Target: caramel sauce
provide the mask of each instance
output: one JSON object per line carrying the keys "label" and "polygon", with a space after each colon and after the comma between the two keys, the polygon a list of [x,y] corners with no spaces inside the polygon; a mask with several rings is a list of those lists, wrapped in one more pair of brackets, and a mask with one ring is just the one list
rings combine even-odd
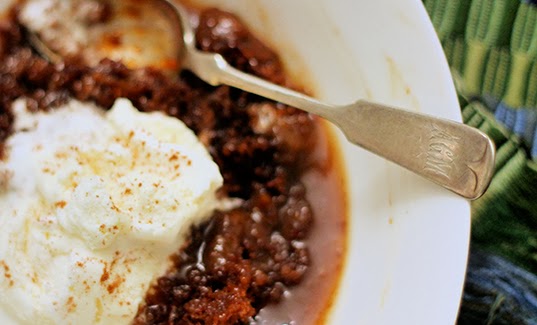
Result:
{"label": "caramel sauce", "polygon": [[345,172],[341,163],[341,153],[336,137],[327,122],[319,121],[321,125],[317,133],[318,141],[312,159],[316,166],[304,174],[302,178],[307,190],[307,197],[311,205],[316,217],[309,236],[306,241],[311,251],[311,265],[301,284],[290,289],[281,303],[269,305],[262,309],[256,318],[256,324],[323,324],[330,311],[332,303],[336,295],[345,262],[348,235],[347,222],[348,211]]}

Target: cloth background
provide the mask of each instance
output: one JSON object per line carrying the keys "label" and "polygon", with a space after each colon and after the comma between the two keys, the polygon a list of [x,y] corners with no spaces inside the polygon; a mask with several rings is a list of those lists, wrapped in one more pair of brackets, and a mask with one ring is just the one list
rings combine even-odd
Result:
{"label": "cloth background", "polygon": [[443,46],[457,87],[464,122],[485,132],[493,139],[497,147],[496,170],[490,188],[483,197],[472,203],[472,235],[469,265],[458,324],[537,324],[537,51],[537,0],[423,0]]}

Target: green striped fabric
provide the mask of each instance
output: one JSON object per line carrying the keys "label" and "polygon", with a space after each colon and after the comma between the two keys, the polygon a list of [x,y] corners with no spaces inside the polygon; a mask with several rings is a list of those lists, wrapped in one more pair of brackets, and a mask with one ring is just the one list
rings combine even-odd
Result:
{"label": "green striped fabric", "polygon": [[504,98],[507,105],[511,107],[522,107],[525,103],[530,70],[535,60],[537,52],[537,8],[529,4],[522,4],[519,8],[516,18],[513,25],[510,49],[512,56],[512,60],[510,72],[510,77]]}
{"label": "green striped fabric", "polygon": [[536,98],[537,87],[530,88],[536,81],[530,84],[530,79],[535,79],[535,66],[537,62],[537,6],[517,0],[425,0],[424,2],[446,51],[446,55],[452,68],[463,77],[463,87],[459,90],[466,95],[476,95],[489,94],[502,99],[511,107],[537,107]]}
{"label": "green striped fabric", "polygon": [[533,62],[529,75],[527,91],[525,100],[524,105],[526,107],[533,107],[533,108],[537,107],[537,61]]}
{"label": "green striped fabric", "polygon": [[430,15],[444,48],[463,105],[462,114],[464,122],[485,132],[493,139],[497,147],[496,172],[487,194],[472,204],[472,243],[490,251],[498,253],[537,274],[537,161],[531,158],[537,156],[537,1],[503,0],[423,0],[424,4]]}
{"label": "green striped fabric", "polygon": [[465,123],[478,128],[489,135],[497,145],[496,172],[489,189],[483,197],[472,204],[473,219],[472,242],[480,246],[503,256],[532,271],[537,274],[537,195],[536,191],[537,179],[537,163],[527,157],[526,151],[518,137],[512,134],[495,120],[489,109],[482,102],[474,101],[463,108],[462,113]]}
{"label": "green striped fabric", "polygon": [[463,35],[465,30],[465,24],[468,17],[469,6],[471,2],[469,1],[443,0],[445,1],[425,1],[425,5],[431,17],[439,35],[443,39],[448,39]]}
{"label": "green striped fabric", "polygon": [[467,44],[466,59],[466,63],[463,70],[464,84],[468,93],[473,94],[481,92],[485,73],[484,70],[487,63],[490,51],[494,48],[500,48],[508,45],[510,38],[509,29],[504,26],[509,26],[514,21],[518,0],[502,0],[498,1],[482,0],[475,0],[471,2],[464,38]]}
{"label": "green striped fabric", "polygon": [[511,60],[510,52],[505,48],[493,48],[489,53],[489,55],[485,64],[482,88],[482,93],[491,95],[497,98],[501,98],[507,87],[507,82]]}

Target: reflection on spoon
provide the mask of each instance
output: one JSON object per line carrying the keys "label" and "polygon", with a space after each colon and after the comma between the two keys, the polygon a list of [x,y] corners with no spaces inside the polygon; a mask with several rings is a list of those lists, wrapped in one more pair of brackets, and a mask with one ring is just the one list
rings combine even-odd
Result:
{"label": "reflection on spoon", "polygon": [[[209,84],[215,86],[223,84],[241,89],[300,109],[327,119],[341,129],[349,141],[414,172],[468,199],[477,199],[484,193],[489,184],[493,174],[495,150],[493,142],[483,133],[476,129],[459,123],[363,100],[359,100],[353,104],[341,106],[329,105],[300,93],[242,72],[230,66],[221,55],[201,51],[196,48],[193,28],[190,24],[185,9],[172,0],[153,0],[166,15],[174,30],[180,31],[181,37],[175,42],[178,66],[182,69],[188,69]],[[62,59],[34,34],[30,34],[30,40],[38,51],[52,62],[57,63]]]}

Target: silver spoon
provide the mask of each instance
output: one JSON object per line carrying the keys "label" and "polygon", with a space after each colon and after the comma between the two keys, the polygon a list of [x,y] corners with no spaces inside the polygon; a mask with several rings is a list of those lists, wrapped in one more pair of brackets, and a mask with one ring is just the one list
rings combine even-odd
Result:
{"label": "silver spoon", "polygon": [[[184,8],[172,0],[157,0],[156,3],[163,6],[163,11],[182,34],[182,39],[178,37],[179,60],[181,68],[190,70],[204,81],[213,86],[224,84],[286,104],[319,116],[331,122],[341,129],[350,142],[364,148],[438,184],[468,199],[477,199],[484,193],[489,184],[493,174],[495,150],[493,142],[483,133],[476,129],[460,123],[412,112],[362,100],[349,105],[337,106],[326,104],[303,94],[242,72],[230,66],[220,54],[202,52],[196,48],[194,32]],[[53,62],[59,57],[34,35],[30,39],[39,52]]]}

